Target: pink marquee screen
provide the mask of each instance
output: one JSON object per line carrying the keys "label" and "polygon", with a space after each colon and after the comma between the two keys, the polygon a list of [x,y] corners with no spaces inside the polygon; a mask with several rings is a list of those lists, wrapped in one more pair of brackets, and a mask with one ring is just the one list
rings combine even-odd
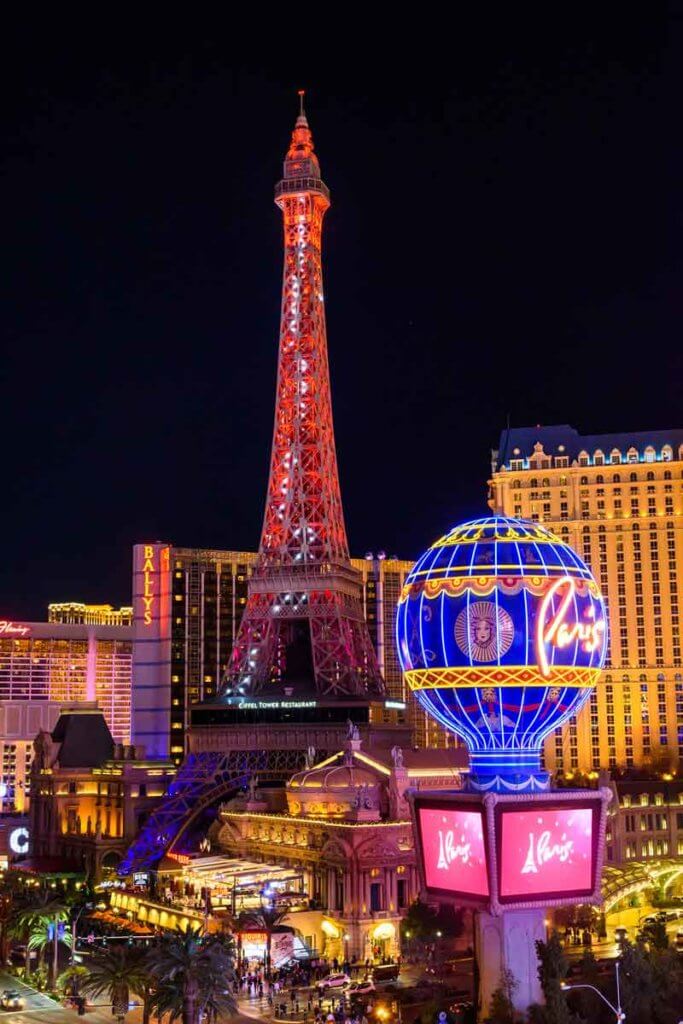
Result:
{"label": "pink marquee screen", "polygon": [[525,810],[503,810],[500,816],[500,897],[534,897],[539,895],[560,896],[565,893],[591,892],[593,885],[593,855],[594,821],[593,809],[589,807],[576,807],[550,808],[546,807]]}
{"label": "pink marquee screen", "polygon": [[478,810],[423,808],[418,810],[423,853],[426,888],[481,897],[489,896],[489,886],[483,824],[483,812]]}

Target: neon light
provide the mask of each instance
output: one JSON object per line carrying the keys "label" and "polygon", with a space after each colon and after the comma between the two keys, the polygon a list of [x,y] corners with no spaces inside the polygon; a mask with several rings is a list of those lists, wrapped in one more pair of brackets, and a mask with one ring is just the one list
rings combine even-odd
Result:
{"label": "neon light", "polygon": [[490,517],[457,526],[424,553],[406,579],[398,603],[396,622],[397,647],[406,682],[426,712],[465,740],[470,752],[470,769],[473,774],[495,778],[513,775],[541,775],[540,756],[543,739],[579,710],[600,675],[607,648],[607,617],[600,590],[590,571],[577,554],[542,525],[500,517]]}
{"label": "neon light", "polygon": [[481,810],[421,808],[419,812],[419,823],[424,861],[425,880],[427,888],[484,897],[489,894],[489,886],[483,827],[483,815]]}
{"label": "neon light", "polygon": [[[537,617],[536,650],[539,667],[544,677],[551,675],[551,667],[548,660],[546,647],[551,644],[563,650],[578,640],[585,652],[592,653],[600,647],[605,628],[604,619],[595,620],[595,606],[590,606],[585,613],[587,621],[567,623],[568,614],[575,597],[576,591],[574,580],[568,577],[561,577],[552,584],[542,601]],[[565,592],[557,612],[552,612],[553,598],[564,588]],[[550,610],[552,617],[546,622]]]}
{"label": "neon light", "polygon": [[153,574],[155,573],[154,560],[154,549],[152,545],[144,545],[144,551],[143,574],[143,594],[142,598],[144,608],[143,621],[146,626],[152,625],[152,615],[153,603],[155,598]]}
{"label": "neon light", "polygon": [[4,620],[0,620],[0,634],[12,636],[25,636],[31,632],[30,626],[23,624],[19,624],[12,621]]}
{"label": "neon light", "polygon": [[527,896],[537,894],[587,891],[592,888],[593,866],[593,810],[585,805],[576,807],[514,810],[504,809],[501,815],[501,876],[500,897]]}

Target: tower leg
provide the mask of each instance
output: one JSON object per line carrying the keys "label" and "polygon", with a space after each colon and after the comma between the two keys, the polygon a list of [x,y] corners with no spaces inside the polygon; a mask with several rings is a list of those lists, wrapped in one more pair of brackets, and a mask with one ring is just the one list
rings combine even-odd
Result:
{"label": "tower leg", "polygon": [[546,940],[545,912],[542,908],[530,910],[506,910],[499,917],[480,910],[475,916],[476,952],[478,961],[480,1014],[484,1020],[488,1015],[493,993],[501,984],[502,973],[506,969],[512,973],[517,984],[511,999],[517,1012],[525,1012],[530,1004],[543,1002],[538,972],[538,962],[535,950],[535,940]]}

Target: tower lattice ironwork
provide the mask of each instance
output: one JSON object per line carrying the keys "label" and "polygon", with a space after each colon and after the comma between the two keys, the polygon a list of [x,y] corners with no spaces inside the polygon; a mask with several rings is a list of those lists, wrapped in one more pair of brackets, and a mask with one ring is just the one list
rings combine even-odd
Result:
{"label": "tower lattice ironwork", "polygon": [[330,205],[329,190],[324,184],[300,93],[301,105],[285,160],[283,178],[275,187],[275,202],[282,212],[284,224],[284,266],[275,417],[268,490],[257,566],[250,580],[247,604],[226,675],[226,693],[253,694],[273,683],[291,683],[324,695],[380,695],[385,690],[363,614],[360,578],[351,565],[340,492],[332,413],[322,274],[321,245],[323,217]]}

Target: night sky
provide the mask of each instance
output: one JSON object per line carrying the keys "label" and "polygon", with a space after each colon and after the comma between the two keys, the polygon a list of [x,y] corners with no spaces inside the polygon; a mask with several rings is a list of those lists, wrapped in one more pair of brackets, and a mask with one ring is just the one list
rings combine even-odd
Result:
{"label": "night sky", "polygon": [[349,8],[326,8],[341,23],[331,32],[317,16],[282,18],[279,38],[263,36],[263,25],[218,24],[193,7],[179,21],[108,20],[43,22],[37,7],[30,22],[2,26],[0,420],[2,443],[0,618],[44,618],[50,599],[129,603],[131,545],[159,538],[187,546],[254,550],[259,540],[271,442],[281,278],[281,221],[271,196],[297,112],[296,88],[307,88],[307,111],[332,203],[324,236],[325,284],[336,433],[347,525],[353,554],[382,549],[411,559],[458,519],[485,512],[490,454],[509,415],[512,426],[566,422],[587,433],[681,426],[683,222],[683,48],[677,11],[665,5],[490,5],[468,22],[454,5],[446,23],[434,7],[398,29],[369,25]]}

